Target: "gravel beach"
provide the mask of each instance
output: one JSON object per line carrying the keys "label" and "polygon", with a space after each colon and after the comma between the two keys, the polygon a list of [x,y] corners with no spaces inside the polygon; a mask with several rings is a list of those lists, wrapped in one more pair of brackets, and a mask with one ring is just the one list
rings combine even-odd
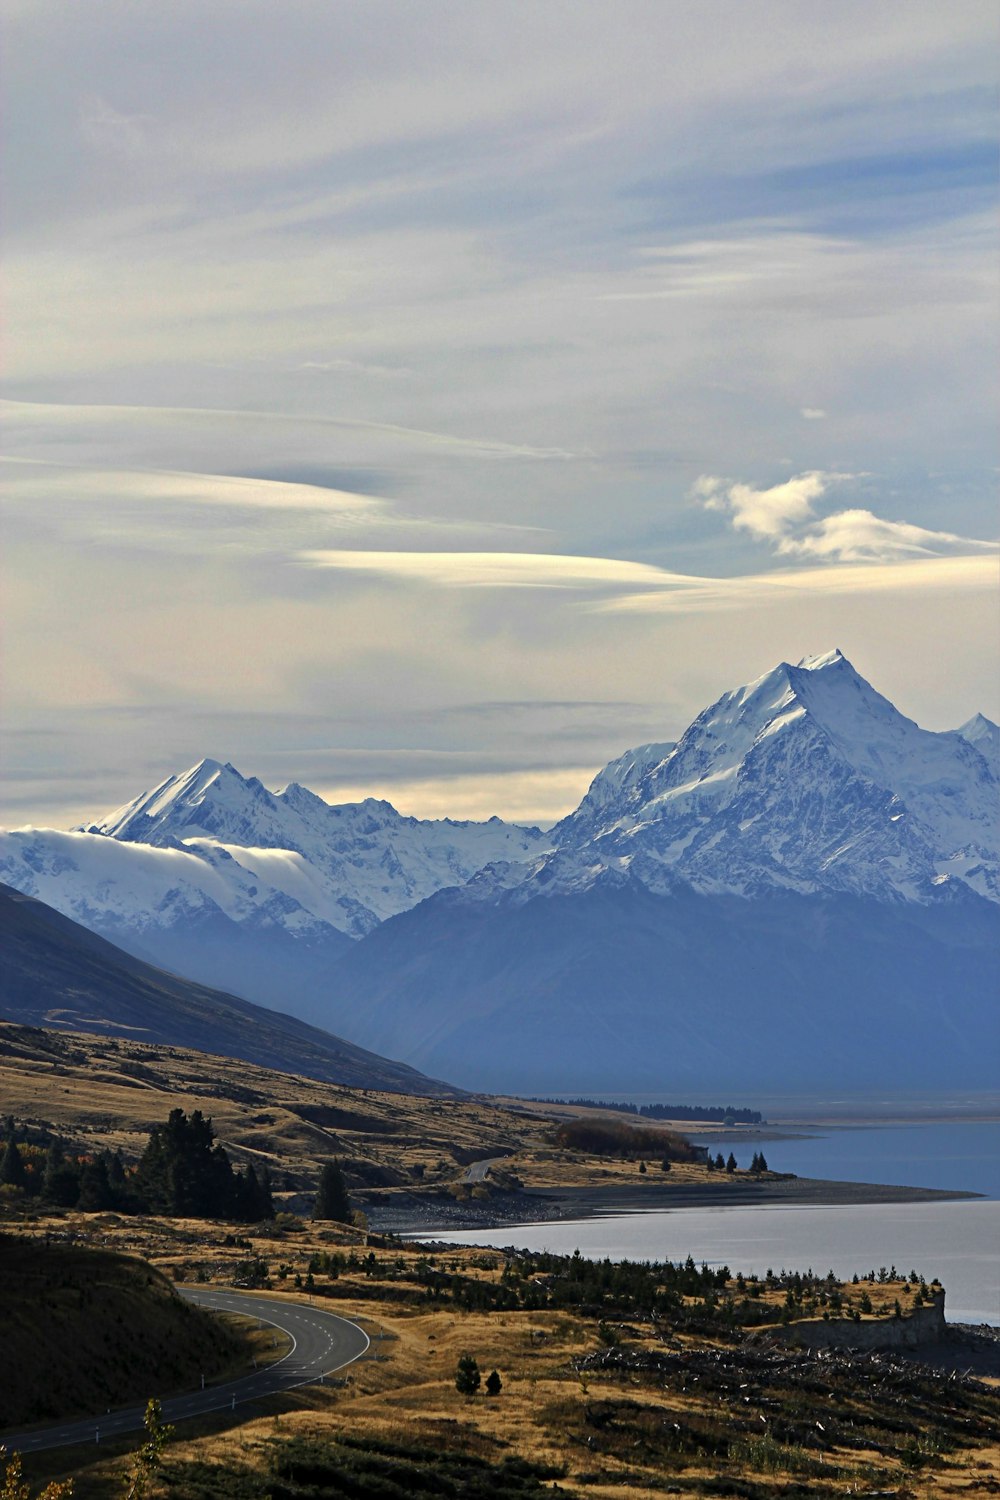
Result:
{"label": "gravel beach", "polygon": [[980,1196],[973,1193],[786,1176],[762,1182],[728,1182],[691,1187],[651,1183],[605,1188],[524,1189],[517,1192],[495,1192],[485,1200],[457,1200],[449,1195],[371,1195],[365,1205],[371,1228],[380,1232],[446,1238],[448,1230],[494,1229],[508,1225],[604,1217],[643,1211],[689,1208],[883,1204],[957,1200]]}

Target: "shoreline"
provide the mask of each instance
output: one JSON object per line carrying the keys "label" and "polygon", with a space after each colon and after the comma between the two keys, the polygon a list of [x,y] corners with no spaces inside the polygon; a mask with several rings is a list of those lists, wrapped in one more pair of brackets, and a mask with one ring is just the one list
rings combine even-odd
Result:
{"label": "shoreline", "polygon": [[575,1186],[556,1189],[527,1188],[514,1192],[497,1192],[484,1201],[456,1200],[448,1196],[407,1194],[405,1198],[372,1198],[365,1206],[372,1231],[414,1237],[446,1238],[449,1231],[495,1230],[509,1226],[618,1216],[650,1211],[735,1207],[829,1207],[985,1199],[984,1195],[973,1192],[797,1177],[787,1177],[765,1182],[676,1187],[656,1184],[591,1188]]}

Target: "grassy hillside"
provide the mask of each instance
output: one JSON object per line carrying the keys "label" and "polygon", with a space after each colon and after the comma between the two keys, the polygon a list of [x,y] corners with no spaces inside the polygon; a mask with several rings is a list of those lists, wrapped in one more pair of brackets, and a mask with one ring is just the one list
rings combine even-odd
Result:
{"label": "grassy hillside", "polygon": [[139,1260],[97,1249],[0,1235],[0,1282],[2,1297],[3,1358],[0,1367],[0,1430],[57,1418],[103,1412],[108,1408],[197,1384],[202,1373],[212,1379],[239,1362],[243,1343],[227,1325],[181,1300],[164,1274]]}
{"label": "grassy hillside", "polygon": [[[658,1157],[661,1127],[630,1120],[620,1158],[557,1141],[557,1121],[596,1113],[569,1106],[520,1106],[479,1097],[429,1098],[372,1089],[354,1089],[187,1049],[0,1023],[0,1095],[4,1111],[37,1132],[49,1129],[80,1151],[121,1150],[127,1162],[138,1160],[152,1126],[165,1120],[172,1109],[199,1110],[213,1119],[216,1135],[237,1165],[268,1166],[280,1204],[283,1193],[312,1195],[323,1164],[335,1156],[341,1161],[356,1206],[386,1214],[417,1196],[450,1205],[454,1197],[484,1199],[494,1186],[521,1184],[552,1191],[567,1186],[679,1189],[699,1184],[725,1197],[735,1180],[725,1174],[710,1174],[697,1162],[680,1162],[668,1178],[658,1171],[639,1177],[634,1154]],[[487,1184],[463,1184],[464,1168],[478,1158],[504,1159]],[[291,1207],[309,1209],[310,1199],[293,1197]],[[609,1123],[621,1127],[620,1117],[608,1114]]]}
{"label": "grassy hillside", "polygon": [[294,1018],[192,982],[139,960],[47,906],[0,883],[0,1015],[11,1021],[138,1038],[148,1042],[191,1047],[255,1063],[291,1069],[306,1075],[356,1087],[380,1087],[421,1094],[449,1094],[455,1090]]}
{"label": "grassy hillside", "polygon": [[[881,1495],[903,1500],[948,1500],[1000,1493],[1000,1413],[996,1387],[967,1371],[977,1355],[969,1341],[922,1350],[916,1363],[896,1355],[789,1347],[766,1337],[838,1326],[886,1329],[903,1326],[924,1291],[908,1279],[848,1282],[784,1271],[764,1278],[731,1277],[721,1268],[595,1263],[579,1257],[408,1245],[334,1225],[311,1224],[292,1234],[268,1225],[253,1233],[252,1251],[267,1274],[272,1298],[303,1298],[362,1322],[372,1338],[372,1353],[326,1385],[277,1396],[244,1411],[177,1426],[155,1494],[165,1500],[244,1500],[433,1496],[541,1496],[555,1478],[559,1494],[592,1500],[660,1500],[667,1493],[693,1500],[834,1500]],[[147,1219],[99,1226],[100,1234],[127,1238],[156,1264],[231,1286],[248,1248],[225,1243],[220,1226]],[[74,1453],[41,1455],[31,1463],[31,1478],[76,1477],[78,1500],[101,1500],[120,1491],[121,1458],[92,1444]],[[466,1353],[477,1360],[483,1384],[472,1397],[456,1388],[457,1361]],[[490,1396],[485,1381],[495,1368],[502,1388]],[[988,1344],[989,1371],[1000,1371],[995,1345]],[[943,1358],[940,1373],[922,1361]]]}

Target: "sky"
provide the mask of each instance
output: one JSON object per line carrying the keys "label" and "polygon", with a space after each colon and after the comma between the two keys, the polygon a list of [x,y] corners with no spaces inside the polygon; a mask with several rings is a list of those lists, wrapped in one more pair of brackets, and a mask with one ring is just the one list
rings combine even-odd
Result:
{"label": "sky", "polygon": [[705,705],[777,664],[837,647],[899,708],[933,730],[1000,713],[997,517],[997,12],[992,0],[600,0],[418,0],[170,0],[8,0],[3,23],[4,338],[0,376],[5,571],[2,674],[4,821],[66,827],[92,818],[207,755],[277,788],[295,779],[336,801],[384,795],[407,814],[552,820],[576,804],[597,768],[632,745],[675,738]]}

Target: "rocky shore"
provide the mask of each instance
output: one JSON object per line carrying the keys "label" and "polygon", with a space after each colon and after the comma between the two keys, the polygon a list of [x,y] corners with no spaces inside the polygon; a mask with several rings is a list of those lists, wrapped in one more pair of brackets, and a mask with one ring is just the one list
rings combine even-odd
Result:
{"label": "rocky shore", "polygon": [[515,1192],[493,1191],[487,1199],[457,1199],[447,1194],[372,1194],[364,1205],[372,1228],[378,1232],[446,1239],[448,1231],[489,1230],[521,1224],[605,1217],[642,1211],[716,1207],[813,1206],[844,1206],[956,1200],[980,1196],[972,1193],[775,1175],[764,1181],[707,1183],[699,1186],[663,1185],[656,1183],[598,1188],[571,1186],[559,1189],[525,1189]]}

